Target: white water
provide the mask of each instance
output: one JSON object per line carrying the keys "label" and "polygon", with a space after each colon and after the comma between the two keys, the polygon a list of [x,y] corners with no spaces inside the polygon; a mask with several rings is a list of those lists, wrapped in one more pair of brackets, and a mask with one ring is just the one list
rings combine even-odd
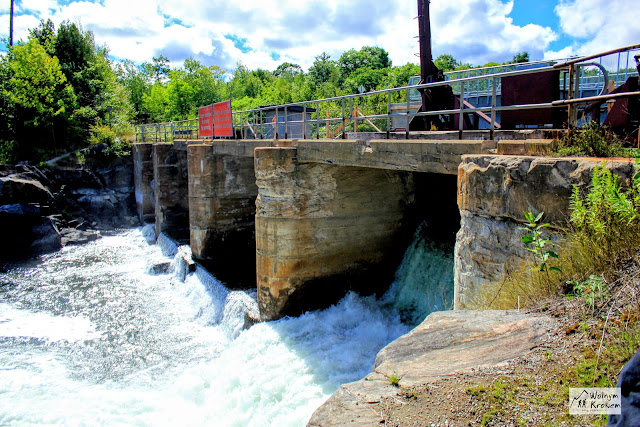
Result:
{"label": "white water", "polygon": [[[202,269],[188,275],[183,283],[170,274],[148,274],[151,264],[167,262],[159,246],[148,246],[140,230],[131,230],[82,246],[64,248],[61,252],[44,257],[38,265],[12,269],[0,276],[0,425],[173,425],[304,426],[314,410],[343,383],[359,379],[368,373],[378,350],[410,328],[402,322],[393,296],[380,299],[349,294],[335,306],[293,318],[259,324],[243,331],[244,312],[255,310],[255,295],[228,290]],[[400,276],[391,293],[403,294]],[[180,262],[174,260],[174,266],[181,276]],[[180,255],[181,247],[169,250]]]}

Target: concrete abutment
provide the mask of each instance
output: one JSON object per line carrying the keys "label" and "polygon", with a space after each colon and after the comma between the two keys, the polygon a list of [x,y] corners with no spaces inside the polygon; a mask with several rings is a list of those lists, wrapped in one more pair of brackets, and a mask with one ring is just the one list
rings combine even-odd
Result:
{"label": "concrete abutment", "polygon": [[414,174],[410,172],[314,163],[301,163],[298,158],[300,148],[258,148],[255,157],[258,192],[256,218],[257,277],[258,300],[263,318],[267,320],[287,315],[296,315],[310,309],[325,307],[335,302],[350,289],[366,294],[380,293],[389,285],[410,238],[416,227],[415,209],[416,203]]}
{"label": "concrete abutment", "polygon": [[258,192],[254,169],[254,151],[256,147],[272,146],[276,143],[272,140],[223,140],[212,142],[189,144],[188,150],[190,244],[194,258],[214,274],[219,279],[231,287],[253,287],[255,283],[255,259],[256,255],[255,232],[255,202]]}

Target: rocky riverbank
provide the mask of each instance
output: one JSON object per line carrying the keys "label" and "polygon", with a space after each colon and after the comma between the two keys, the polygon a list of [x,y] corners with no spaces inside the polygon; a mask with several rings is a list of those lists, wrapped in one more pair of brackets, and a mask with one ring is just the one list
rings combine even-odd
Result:
{"label": "rocky riverbank", "polygon": [[389,402],[403,397],[407,393],[411,394],[425,384],[460,374],[503,366],[509,361],[524,355],[545,341],[550,331],[555,329],[557,321],[547,315],[532,315],[501,311],[463,311],[433,312],[416,328],[388,345],[378,353],[371,373],[362,380],[344,385],[315,412],[309,422],[308,426],[367,426],[385,424],[384,414]]}
{"label": "rocky riverbank", "polygon": [[0,255],[4,260],[19,259],[55,251],[66,245],[82,243],[98,239],[102,233],[119,228],[138,225],[139,221],[136,214],[133,181],[132,163],[130,157],[120,157],[105,155],[99,147],[86,153],[81,164],[75,156],[62,162],[53,162],[49,165],[38,167],[27,165],[0,165],[0,226],[5,240],[0,248]]}

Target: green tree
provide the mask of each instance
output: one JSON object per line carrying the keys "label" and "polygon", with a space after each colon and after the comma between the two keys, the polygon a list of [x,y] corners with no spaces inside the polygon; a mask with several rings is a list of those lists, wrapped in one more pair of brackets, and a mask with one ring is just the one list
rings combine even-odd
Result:
{"label": "green tree", "polygon": [[456,69],[460,65],[456,59],[452,55],[448,54],[444,54],[439,56],[438,56],[434,62],[437,68],[444,72],[452,71]]}
{"label": "green tree", "polygon": [[42,20],[36,28],[29,30],[29,38],[37,40],[41,46],[43,46],[45,50],[50,56],[54,56],[56,53],[55,47],[56,43],[56,36],[55,27],[51,19],[47,19],[47,21]]}
{"label": "green tree", "polygon": [[524,52],[517,53],[510,62],[511,63],[523,63],[530,62],[529,52],[524,51]]}
{"label": "green tree", "polygon": [[152,58],[152,63],[145,62],[142,66],[145,73],[151,77],[156,82],[166,82],[167,79],[171,70],[170,66],[170,62],[168,58],[162,55],[161,56]]}
{"label": "green tree", "polygon": [[368,68],[374,70],[378,70],[391,67],[391,62],[387,51],[378,47],[365,46],[358,51],[352,49],[343,53],[338,61],[337,65],[340,71],[341,76],[344,80],[357,70],[363,68]]}
{"label": "green tree", "polygon": [[149,120],[149,114],[144,107],[144,96],[150,94],[151,88],[151,83],[148,75],[139,67],[129,60],[126,60],[122,63],[118,64],[118,76],[120,84],[125,88],[125,92],[133,109],[133,115],[132,120],[136,123],[143,123]]}
{"label": "green tree", "polygon": [[289,79],[293,79],[296,75],[304,73],[302,69],[298,64],[288,63],[290,62],[285,62],[280,64],[272,74],[276,77],[280,77]]}
{"label": "green tree", "polygon": [[316,85],[321,85],[328,82],[336,71],[336,62],[330,59],[330,57],[325,51],[319,55],[315,57],[315,60],[313,64],[309,69],[309,75],[312,81]]}
{"label": "green tree", "polygon": [[17,159],[24,160],[34,158],[40,159],[48,153],[54,153],[57,149],[64,148],[65,123],[73,112],[76,104],[76,99],[73,89],[68,83],[57,58],[49,56],[43,47],[35,40],[31,40],[27,43],[10,48],[7,57],[3,62],[4,76],[7,80],[2,84],[2,96],[5,100],[7,109],[12,112],[5,116],[8,120],[7,126],[12,129],[13,137],[17,144]]}
{"label": "green tree", "polygon": [[143,106],[149,116],[150,121],[154,123],[167,121],[168,117],[169,95],[166,87],[161,82],[155,82],[151,88],[149,94],[143,94]]}

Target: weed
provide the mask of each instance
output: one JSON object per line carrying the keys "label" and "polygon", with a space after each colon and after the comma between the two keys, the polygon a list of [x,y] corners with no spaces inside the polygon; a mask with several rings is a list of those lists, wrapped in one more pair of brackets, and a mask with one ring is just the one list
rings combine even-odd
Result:
{"label": "weed", "polygon": [[400,386],[399,385],[399,380],[398,376],[394,373],[393,373],[388,377],[390,384],[396,387]]}
{"label": "weed", "polygon": [[542,237],[542,230],[550,225],[549,223],[540,223],[544,212],[541,212],[536,216],[530,211],[524,213],[527,222],[524,227],[519,228],[528,232],[528,234],[523,235],[521,241],[527,246],[531,246],[526,248],[530,252],[534,254],[535,260],[538,265],[539,271],[547,273],[550,271],[563,272],[558,266],[548,266],[549,258],[559,258],[558,254],[551,250],[545,247],[552,244],[551,240]]}
{"label": "weed", "polygon": [[623,147],[622,141],[608,128],[602,126],[595,122],[589,122],[581,128],[569,133],[559,140],[558,147],[555,154],[563,156],[578,156],[601,157],[627,157],[634,154],[627,152]]}
{"label": "weed", "polygon": [[473,387],[469,387],[465,390],[468,395],[477,397],[486,392],[486,388],[482,385],[477,386]]}
{"label": "weed", "polygon": [[596,301],[603,300],[609,296],[608,291],[608,287],[603,277],[599,275],[592,275],[586,280],[574,285],[574,290],[578,296],[585,298],[592,311],[594,310]]}

